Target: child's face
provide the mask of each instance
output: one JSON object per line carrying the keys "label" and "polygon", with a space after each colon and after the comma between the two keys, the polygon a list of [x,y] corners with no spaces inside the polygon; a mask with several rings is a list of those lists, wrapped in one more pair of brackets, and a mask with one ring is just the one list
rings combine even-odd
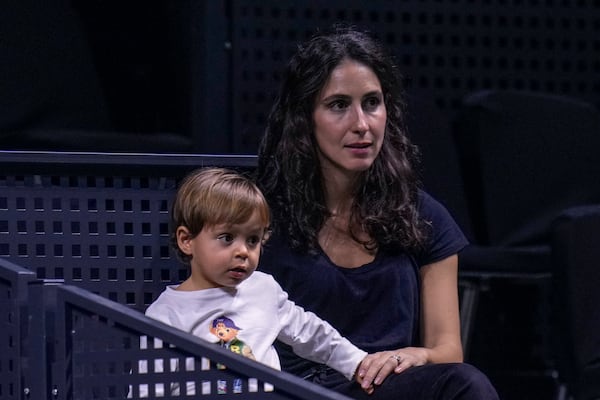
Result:
{"label": "child's face", "polygon": [[266,227],[262,223],[258,212],[255,212],[249,220],[241,224],[220,224],[213,226],[205,226],[196,237],[191,239],[186,227],[179,227],[177,231],[178,243],[183,252],[192,256],[191,262],[191,274],[190,279],[195,290],[219,287],[232,287],[236,286],[249,277],[256,269],[259,259],[262,241]]}

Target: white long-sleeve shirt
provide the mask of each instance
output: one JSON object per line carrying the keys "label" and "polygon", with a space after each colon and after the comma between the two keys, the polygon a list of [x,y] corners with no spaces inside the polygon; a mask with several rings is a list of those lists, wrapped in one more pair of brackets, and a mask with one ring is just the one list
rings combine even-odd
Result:
{"label": "white long-sleeve shirt", "polygon": [[169,286],[146,311],[147,316],[195,335],[210,342],[219,343],[219,339],[211,330],[212,322],[219,317],[226,317],[234,322],[237,333],[236,338],[244,347],[248,347],[257,361],[279,370],[281,369],[279,358],[273,344],[276,339],[292,346],[296,354],[313,361],[325,364],[341,373],[350,380],[353,376],[358,365],[367,354],[342,337],[330,324],[293,303],[271,275],[257,271],[235,288],[217,288],[193,291],[177,291],[175,286]]}

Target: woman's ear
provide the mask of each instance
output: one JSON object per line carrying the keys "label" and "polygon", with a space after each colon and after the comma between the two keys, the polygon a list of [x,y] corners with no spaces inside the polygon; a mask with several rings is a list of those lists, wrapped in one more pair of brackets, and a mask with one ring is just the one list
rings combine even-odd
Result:
{"label": "woman's ear", "polygon": [[188,229],[183,226],[179,226],[176,231],[177,243],[179,248],[184,254],[188,255],[192,255],[191,242],[193,238]]}

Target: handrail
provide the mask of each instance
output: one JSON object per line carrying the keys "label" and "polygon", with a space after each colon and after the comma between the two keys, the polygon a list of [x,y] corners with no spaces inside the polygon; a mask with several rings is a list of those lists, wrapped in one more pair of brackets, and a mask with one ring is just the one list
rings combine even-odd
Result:
{"label": "handrail", "polygon": [[84,164],[111,165],[121,165],[126,164],[144,166],[150,165],[155,166],[194,166],[199,165],[226,164],[231,166],[250,167],[255,166],[257,155],[209,154],[175,154],[167,153],[105,152],[69,152],[47,151],[14,151],[0,150],[0,163],[24,163],[47,164]]}
{"label": "handrail", "polygon": [[226,365],[228,369],[257,379],[273,385],[276,391],[288,398],[311,400],[315,399],[332,400],[344,400],[348,398],[336,392],[327,390],[319,386],[303,380],[293,375],[273,369],[255,361],[240,356],[188,333],[149,318],[143,314],[130,308],[72,285],[61,285],[54,287],[57,291],[57,307],[76,307],[111,321],[112,324],[118,325],[141,332],[149,336],[158,338],[180,350],[194,356],[207,358],[216,363]]}

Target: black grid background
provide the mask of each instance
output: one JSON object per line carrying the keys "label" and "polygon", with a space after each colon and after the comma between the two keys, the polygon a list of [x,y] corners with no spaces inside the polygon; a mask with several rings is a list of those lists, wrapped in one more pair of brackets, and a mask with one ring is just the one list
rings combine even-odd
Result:
{"label": "black grid background", "polygon": [[32,175],[24,177],[6,176],[0,178],[0,255],[19,265],[34,271],[40,279],[62,279],[123,304],[128,304],[143,310],[155,297],[157,291],[167,283],[180,281],[188,273],[184,266],[177,269],[178,261],[171,258],[168,242],[168,218],[169,204],[176,188],[176,179],[162,177],[62,176]]}
{"label": "black grid background", "polygon": [[181,282],[188,277],[188,268],[173,255],[169,243],[170,209],[179,181],[191,171],[202,166],[223,166],[247,174],[254,164],[254,157],[196,155],[164,157],[150,155],[132,156],[125,154],[93,154],[14,153],[1,158],[4,173],[0,175],[0,257],[36,273],[39,279],[59,279],[138,310],[143,311],[164,289],[167,284]]}
{"label": "black grid background", "polygon": [[[395,56],[412,96],[427,94],[449,119],[467,94],[484,89],[512,89],[561,94],[600,104],[600,2],[593,0],[333,0],[319,2],[311,0],[129,0],[64,0],[46,8],[15,1],[11,13],[20,13],[5,24],[7,43],[23,49],[7,48],[8,63],[3,75],[8,92],[25,109],[18,111],[27,115],[31,107],[47,101],[44,115],[55,123],[33,120],[21,121],[24,129],[70,129],[76,127],[107,132],[107,139],[84,144],[65,132],[63,140],[42,135],[42,145],[77,148],[103,147],[111,151],[131,150],[164,152],[167,147],[179,152],[254,154],[285,63],[298,43],[335,22],[348,23],[371,32],[381,40]],[[108,120],[78,122],[83,116],[107,108]],[[111,136],[114,131],[124,133],[142,133],[156,141],[143,142],[123,135]],[[34,71],[44,65],[33,92],[29,69]],[[46,24],[50,11],[58,13],[64,24]],[[191,140],[189,147],[181,143],[182,136]],[[90,87],[96,81],[100,87],[97,93]],[[149,133],[168,133],[166,139]],[[49,40],[40,51],[41,38]],[[69,53],[74,60],[64,58]],[[17,111],[9,119],[17,118]]]}
{"label": "black grid background", "polygon": [[335,22],[345,22],[370,31],[388,46],[404,74],[410,94],[431,93],[435,104],[451,117],[465,95],[480,89],[511,89],[564,94],[600,104],[600,3],[592,1],[527,0],[415,0],[393,1],[384,0],[360,1],[262,1],[240,0],[231,2],[233,132],[238,151],[254,152],[264,127],[268,111],[279,83],[281,71],[298,42],[307,38],[317,29],[325,29]]}

